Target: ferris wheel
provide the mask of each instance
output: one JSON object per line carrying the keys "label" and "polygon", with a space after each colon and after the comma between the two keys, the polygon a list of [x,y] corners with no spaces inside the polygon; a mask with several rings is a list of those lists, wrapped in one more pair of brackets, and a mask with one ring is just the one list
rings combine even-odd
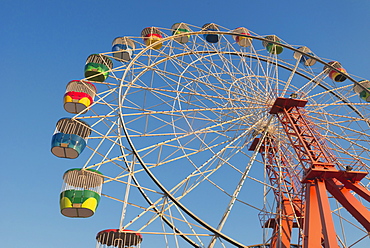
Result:
{"label": "ferris wheel", "polygon": [[170,28],[147,27],[138,36],[114,38],[112,52],[92,54],[88,57],[85,68],[85,78],[68,83],[64,99],[64,108],[72,116],[58,120],[52,142],[52,153],[59,157],[81,160],[81,168],[67,170],[63,177],[64,182],[60,198],[61,214],[77,218],[107,213],[99,211],[99,201],[118,201],[123,208],[117,214],[117,226],[97,233],[97,247],[325,247],[363,247],[369,244],[370,220],[369,206],[370,124],[370,82],[349,74],[339,62],[322,59],[307,47],[291,45],[275,35],[260,36],[243,27],[231,30],[212,23],[199,27],[177,22]]}

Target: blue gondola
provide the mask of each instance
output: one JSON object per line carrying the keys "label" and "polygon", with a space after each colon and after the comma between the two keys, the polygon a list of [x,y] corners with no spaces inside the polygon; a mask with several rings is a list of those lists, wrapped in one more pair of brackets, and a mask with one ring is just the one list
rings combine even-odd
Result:
{"label": "blue gondola", "polygon": [[[207,42],[211,43],[215,43],[219,42],[220,36],[217,34],[205,34],[203,35]],[[208,24],[204,24],[202,28],[202,31],[219,31],[219,27],[215,24],[211,23],[206,23]]]}
{"label": "blue gondola", "polygon": [[298,50],[304,53],[306,53],[305,54],[303,54],[299,52],[294,52],[293,57],[306,66],[313,66],[316,62],[316,60],[306,55],[304,55],[307,54],[313,56],[315,56],[312,52],[308,47],[302,46],[303,47],[299,47]]}
{"label": "blue gondola", "polygon": [[81,120],[77,120],[69,118],[61,118],[57,123],[56,127],[56,131],[52,138],[51,147],[51,151],[55,156],[63,158],[68,158],[73,159],[78,157],[82,152],[86,146],[86,138],[91,134],[91,130],[89,125]]}
{"label": "blue gondola", "polygon": [[126,37],[118,37],[113,41],[112,46],[113,57],[118,61],[122,61],[126,62],[131,60],[134,52],[132,51],[135,49],[135,45],[134,41]]}

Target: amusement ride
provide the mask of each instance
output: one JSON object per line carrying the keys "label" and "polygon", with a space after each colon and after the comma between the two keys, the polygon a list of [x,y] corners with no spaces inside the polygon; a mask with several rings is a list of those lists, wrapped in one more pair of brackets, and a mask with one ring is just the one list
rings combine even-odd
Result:
{"label": "amusement ride", "polygon": [[364,247],[369,244],[370,220],[369,204],[370,134],[370,81],[351,75],[340,62],[320,58],[307,46],[289,44],[276,35],[258,35],[244,27],[229,29],[210,22],[200,27],[182,23],[177,23],[168,28],[148,27],[143,29],[140,35],[118,37],[113,40],[111,51],[91,54],[87,59],[83,79],[73,80],[67,84],[64,96],[64,108],[68,116],[57,121],[51,151],[57,157],[81,160],[81,167],[69,169],[64,173],[60,201],[60,214],[72,218],[84,218],[108,213],[98,211],[100,201],[113,201],[122,206],[117,216],[117,225],[111,229],[97,230],[96,248],[151,247],[240,247],[261,248]]}

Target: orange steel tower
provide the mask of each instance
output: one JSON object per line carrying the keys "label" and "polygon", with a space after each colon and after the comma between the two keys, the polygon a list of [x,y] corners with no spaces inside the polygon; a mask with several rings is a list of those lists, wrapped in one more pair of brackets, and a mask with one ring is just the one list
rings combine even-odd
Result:
{"label": "orange steel tower", "polygon": [[296,173],[290,165],[289,160],[284,152],[278,148],[275,139],[271,134],[267,133],[263,139],[255,138],[250,147],[249,150],[255,150],[260,142],[260,148],[259,150],[266,165],[266,171],[274,192],[275,198],[278,203],[276,212],[282,214],[276,214],[275,218],[268,219],[264,226],[264,227],[273,228],[273,233],[271,238],[270,247],[289,248],[291,244],[291,240],[292,228],[302,226],[303,222],[302,196],[299,182],[294,181],[295,176],[292,174]]}
{"label": "orange steel tower", "polygon": [[[370,201],[370,192],[359,183],[368,173],[360,171],[354,171],[349,168],[342,170],[336,168],[336,159],[330,151],[323,138],[306,116],[304,108],[308,101],[288,98],[277,98],[269,113],[277,116],[289,139],[291,145],[295,151],[304,169],[302,182],[305,186],[304,207],[299,207],[302,203],[300,199],[289,193],[289,189],[285,194],[278,195],[278,190],[275,194],[283,209],[283,218],[276,217],[275,221],[283,232],[279,233],[276,226],[271,242],[271,247],[290,247],[290,238],[293,225],[293,216],[304,216],[304,224],[302,222],[303,248],[322,247],[328,248],[339,247],[337,239],[329,203],[327,191],[370,233],[370,211],[352,195],[351,190],[367,201]],[[288,163],[283,154],[279,154],[274,139],[267,135],[262,142],[260,151],[268,162],[267,170],[272,184],[278,185],[276,165],[280,162],[281,168],[289,168]],[[289,169],[283,169],[284,182],[294,193],[294,185],[289,174]],[[251,147],[252,151],[258,143],[257,139]]]}

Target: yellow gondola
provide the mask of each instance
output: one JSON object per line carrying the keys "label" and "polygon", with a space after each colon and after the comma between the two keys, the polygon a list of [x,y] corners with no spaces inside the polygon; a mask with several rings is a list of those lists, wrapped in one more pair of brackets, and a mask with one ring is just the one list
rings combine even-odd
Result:
{"label": "yellow gondola", "polygon": [[87,112],[89,106],[93,103],[96,92],[96,87],[90,82],[83,81],[77,80],[73,80],[68,83],[66,88],[66,92],[64,96],[64,108],[67,112],[75,114],[79,113],[83,114],[83,113]]}
{"label": "yellow gondola", "polygon": [[[237,42],[238,45],[243,47],[247,47],[251,46],[252,42],[252,38],[245,37],[237,35],[233,35],[233,39]],[[250,35],[249,30],[243,27],[239,27],[232,31],[235,33],[245,35]]]}
{"label": "yellow gondola", "polygon": [[[152,45],[154,43],[163,39],[161,31],[157,28],[153,27],[147,27],[142,30],[141,35],[143,38],[145,45],[148,46]],[[160,42],[151,48],[155,49],[159,49],[163,46],[162,42]]]}

